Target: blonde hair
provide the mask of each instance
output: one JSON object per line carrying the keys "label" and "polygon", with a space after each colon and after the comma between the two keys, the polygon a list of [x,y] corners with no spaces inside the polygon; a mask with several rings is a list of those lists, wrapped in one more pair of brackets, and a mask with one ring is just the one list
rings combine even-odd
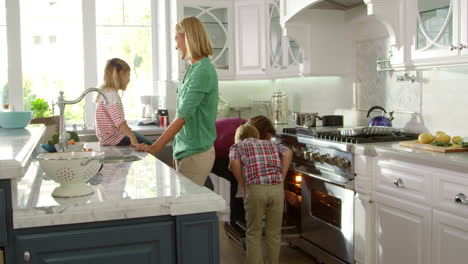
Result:
{"label": "blonde hair", "polygon": [[[101,85],[101,89],[109,89],[117,91],[127,89],[122,84],[120,78],[120,72],[129,72],[131,69],[129,65],[123,60],[118,58],[113,58],[108,60],[105,67],[103,80],[103,84]],[[96,102],[100,99],[100,94],[98,94],[96,98]]]}
{"label": "blonde hair", "polygon": [[235,143],[236,143],[243,140],[247,138],[254,138],[258,139],[259,135],[259,132],[255,126],[247,124],[243,124],[236,129],[235,138]]}
{"label": "blonde hair", "polygon": [[185,34],[185,43],[187,48],[187,52],[186,59],[198,59],[204,57],[211,57],[213,54],[213,50],[212,45],[207,32],[202,22],[197,18],[193,16],[189,16],[182,19],[176,26],[176,34]]}

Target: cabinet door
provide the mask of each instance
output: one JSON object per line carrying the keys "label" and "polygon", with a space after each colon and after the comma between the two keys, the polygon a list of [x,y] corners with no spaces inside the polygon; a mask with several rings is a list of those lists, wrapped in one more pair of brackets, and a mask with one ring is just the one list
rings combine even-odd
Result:
{"label": "cabinet door", "polygon": [[[182,12],[181,18],[187,16],[195,16],[202,21],[207,31],[213,46],[213,51],[212,62],[217,70],[219,77],[228,76],[232,76],[234,72],[234,58],[234,52],[232,46],[233,23],[232,6],[231,4],[225,1],[216,2],[212,1],[206,1],[205,5],[202,1],[193,2],[187,1],[182,4],[181,10]],[[186,67],[185,62],[181,61],[180,68],[181,66],[180,73],[184,72]]]}
{"label": "cabinet door", "polygon": [[402,200],[378,193],[376,193],[376,210],[377,256],[379,264],[393,264],[397,263],[404,264],[423,264],[430,263],[430,236],[431,228],[430,224],[431,216],[431,208],[413,203],[406,202]]}
{"label": "cabinet door", "polygon": [[10,186],[11,186],[10,180],[0,180],[0,248],[8,244],[7,229],[9,223],[11,223],[11,215],[12,211]]}
{"label": "cabinet door", "polygon": [[412,21],[409,23],[415,23],[416,29],[414,41],[412,57],[414,60],[435,58],[440,57],[451,57],[460,55],[460,0],[440,0],[436,1],[428,0],[418,0],[416,21]]}
{"label": "cabinet door", "polygon": [[124,263],[136,263],[140,264],[151,263],[175,263],[175,242],[173,238],[175,234],[173,222],[159,222],[161,223],[142,224],[125,226],[68,231],[48,233],[43,233],[27,235],[18,235],[16,238],[16,263],[20,263],[28,264],[32,263],[51,264],[80,264],[84,263],[88,264],[109,263],[115,264]]}
{"label": "cabinet door", "polygon": [[290,76],[299,75],[299,66],[302,62],[303,54],[298,42],[288,36],[285,36],[285,31],[280,22],[280,4],[278,0],[273,0],[268,4],[267,31],[268,54],[267,58],[268,64],[268,76],[273,77]]}
{"label": "cabinet door", "polygon": [[284,55],[285,55],[285,42],[283,36],[283,28],[281,27],[280,20],[279,7],[278,2],[274,1],[268,5],[268,24],[267,31],[268,35],[267,39],[268,45],[268,51],[269,72],[274,73],[282,70],[286,67]]}
{"label": "cabinet door", "polygon": [[0,246],[3,246],[7,244],[7,238],[6,225],[7,227],[6,220],[7,216],[6,213],[6,195],[4,190],[0,187]]}
{"label": "cabinet door", "polygon": [[265,24],[266,18],[265,5],[263,1],[249,1],[235,1],[234,9],[236,25],[235,24],[236,54],[236,75],[241,76],[249,75],[264,76],[266,73],[266,28]]}
{"label": "cabinet door", "polygon": [[433,234],[432,255],[432,264],[451,264],[466,263],[468,259],[468,252],[467,248],[468,242],[468,219],[450,214],[442,211],[434,210],[433,217],[433,226],[432,230]]}
{"label": "cabinet door", "polygon": [[218,223],[219,219],[215,213],[200,213],[202,214],[185,215],[177,216],[176,219],[177,241],[177,264],[184,264],[199,263],[210,264],[216,264],[220,263],[219,240],[219,228]]}
{"label": "cabinet door", "polygon": [[459,46],[459,50],[461,51],[461,55],[464,56],[468,56],[468,0],[460,0],[460,30],[461,34],[460,39],[461,37],[461,42]]}

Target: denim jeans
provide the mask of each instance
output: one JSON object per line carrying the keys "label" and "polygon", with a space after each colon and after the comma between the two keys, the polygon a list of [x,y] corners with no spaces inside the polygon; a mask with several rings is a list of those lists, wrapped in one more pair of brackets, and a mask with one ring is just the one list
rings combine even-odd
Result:
{"label": "denim jeans", "polygon": [[[153,143],[151,140],[140,134],[136,132],[133,132],[136,138],[139,143],[143,143],[148,145],[152,145]],[[131,143],[130,138],[127,136],[126,136],[116,145],[119,146],[129,146]]]}

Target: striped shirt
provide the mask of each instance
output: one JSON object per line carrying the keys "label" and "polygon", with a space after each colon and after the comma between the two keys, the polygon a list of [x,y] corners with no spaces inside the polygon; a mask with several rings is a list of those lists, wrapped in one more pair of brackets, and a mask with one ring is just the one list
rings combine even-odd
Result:
{"label": "striped shirt", "polygon": [[103,91],[109,101],[109,105],[106,105],[104,98],[101,96],[98,101],[96,107],[96,134],[99,141],[101,145],[114,146],[118,144],[126,136],[118,129],[125,121],[126,123],[123,106],[119,95],[117,91],[105,88],[101,90]]}
{"label": "striped shirt", "polygon": [[288,148],[282,145],[269,140],[262,140],[250,138],[247,138],[231,146],[229,156],[231,160],[241,160],[243,178],[246,185],[255,184],[260,184],[273,185],[282,183],[282,167],[281,156],[287,152]]}

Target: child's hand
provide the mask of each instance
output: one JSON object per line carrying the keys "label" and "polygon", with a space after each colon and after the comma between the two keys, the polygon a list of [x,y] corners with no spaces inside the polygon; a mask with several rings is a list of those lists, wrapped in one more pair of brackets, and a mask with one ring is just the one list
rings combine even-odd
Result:
{"label": "child's hand", "polygon": [[246,191],[245,187],[242,187],[242,199],[245,200],[246,198]]}
{"label": "child's hand", "polygon": [[145,144],[142,143],[142,144],[131,145],[136,148],[135,149],[135,150],[141,152],[146,152],[149,146]]}

